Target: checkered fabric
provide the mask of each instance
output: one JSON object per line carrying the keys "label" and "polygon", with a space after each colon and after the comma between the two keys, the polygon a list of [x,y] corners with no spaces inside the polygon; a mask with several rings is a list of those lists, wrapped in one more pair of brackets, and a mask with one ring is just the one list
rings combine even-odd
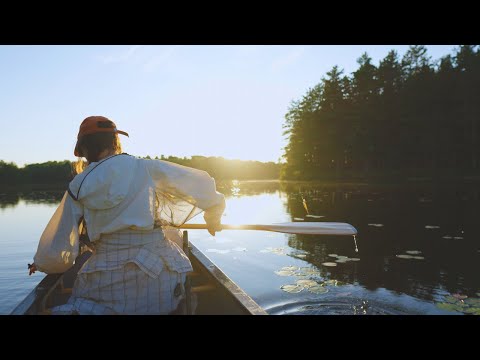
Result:
{"label": "checkered fabric", "polygon": [[185,295],[184,285],[186,277],[186,273],[193,270],[188,258],[177,244],[165,238],[162,229],[155,229],[151,231],[138,231],[126,230],[102,236],[100,240],[95,243],[95,252],[80,270],[74,286],[72,296],[66,305],[59,306],[52,309],[52,314],[168,314],[175,310]]}

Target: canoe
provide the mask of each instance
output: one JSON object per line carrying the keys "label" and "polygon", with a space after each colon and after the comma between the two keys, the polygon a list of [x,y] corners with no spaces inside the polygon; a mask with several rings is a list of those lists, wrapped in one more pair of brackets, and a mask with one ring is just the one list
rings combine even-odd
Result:
{"label": "canoe", "polygon": [[[194,271],[187,276],[186,289],[187,294],[185,303],[178,309],[177,314],[207,315],[267,315],[266,311],[261,307],[236,284],[204,254],[196,247],[188,241],[188,233],[184,230],[184,249],[192,264]],[[90,255],[90,253],[83,253],[77,260],[72,268],[63,274],[54,274],[46,275],[43,279],[10,314],[12,315],[40,315],[49,313],[49,308],[66,303],[69,299],[77,272]]]}

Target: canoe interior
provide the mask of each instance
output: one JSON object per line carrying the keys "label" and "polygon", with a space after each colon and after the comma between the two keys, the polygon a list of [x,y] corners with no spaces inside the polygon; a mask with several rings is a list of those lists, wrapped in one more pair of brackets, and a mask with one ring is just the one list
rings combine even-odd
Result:
{"label": "canoe interior", "polygon": [[[200,250],[190,243],[186,249],[194,270],[187,278],[187,290],[190,294],[182,313],[198,315],[266,315],[266,312],[225,274],[204,255]],[[78,270],[92,253],[86,252],[77,258],[75,265],[63,274],[55,274],[47,275],[11,313],[13,315],[37,315],[48,314],[49,308],[63,304],[68,301]],[[188,245],[188,238],[184,232],[184,238]],[[190,307],[192,310],[185,309]]]}

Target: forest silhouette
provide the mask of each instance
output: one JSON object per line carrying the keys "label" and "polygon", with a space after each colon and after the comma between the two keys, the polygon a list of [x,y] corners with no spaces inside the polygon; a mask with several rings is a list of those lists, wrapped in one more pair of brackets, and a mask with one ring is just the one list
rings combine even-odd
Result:
{"label": "forest silhouette", "polygon": [[[480,180],[480,100],[480,47],[476,45],[463,45],[437,60],[432,60],[424,45],[412,45],[400,60],[396,50],[391,50],[376,66],[366,52],[357,59],[358,67],[349,77],[335,65],[317,85],[307,90],[302,98],[291,102],[284,120],[284,132],[287,142],[281,162],[269,162],[230,160],[219,157],[194,156],[190,157],[161,156],[156,158],[207,171],[213,177],[220,180],[264,180],[268,179],[361,182],[401,182],[406,180],[453,181],[469,179]],[[13,163],[0,161],[0,184],[14,185],[29,184],[65,184],[74,177],[71,161],[53,161],[37,164],[29,164],[20,169]]]}
{"label": "forest silhouette", "polygon": [[284,127],[288,142],[284,156],[286,164],[282,170],[281,179],[298,180],[327,179],[372,179],[398,180],[424,177],[432,181],[444,179],[479,175],[480,67],[480,50],[478,45],[465,45],[457,47],[454,52],[434,61],[428,56],[426,47],[422,45],[412,45],[400,60],[396,51],[392,50],[376,66],[366,52],[358,58],[358,69],[348,77],[336,65],[312,88],[300,99],[292,102],[287,113]]}

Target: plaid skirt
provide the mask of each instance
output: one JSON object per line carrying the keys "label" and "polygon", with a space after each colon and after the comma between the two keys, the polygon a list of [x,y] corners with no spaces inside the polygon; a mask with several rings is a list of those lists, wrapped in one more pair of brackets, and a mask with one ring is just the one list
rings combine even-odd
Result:
{"label": "plaid skirt", "polygon": [[187,273],[193,270],[190,261],[181,248],[174,242],[167,239],[161,228],[150,231],[122,231],[111,234],[103,235],[95,244],[95,250],[90,258],[79,271],[72,291],[72,295],[67,304],[52,308],[52,314],[169,314],[175,310],[185,295],[184,285]]}

